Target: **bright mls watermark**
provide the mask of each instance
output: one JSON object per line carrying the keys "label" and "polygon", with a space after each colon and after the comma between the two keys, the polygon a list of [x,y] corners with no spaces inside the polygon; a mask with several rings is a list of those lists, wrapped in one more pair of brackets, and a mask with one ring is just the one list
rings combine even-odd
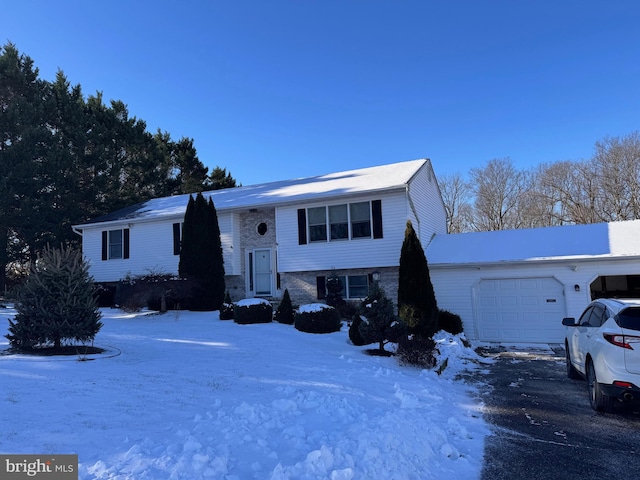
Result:
{"label": "bright mls watermark", "polygon": [[0,479],[5,480],[39,479],[56,480],[78,480],[78,455],[69,454],[59,455],[40,455],[0,454]]}

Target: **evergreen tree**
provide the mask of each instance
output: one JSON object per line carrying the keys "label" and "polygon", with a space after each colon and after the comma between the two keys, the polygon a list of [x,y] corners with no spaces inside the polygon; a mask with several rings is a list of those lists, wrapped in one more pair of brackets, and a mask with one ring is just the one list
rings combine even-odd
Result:
{"label": "evergreen tree", "polygon": [[285,289],[282,299],[275,313],[274,317],[277,322],[287,324],[294,324],[294,314],[295,314],[288,289]]}
{"label": "evergreen tree", "polygon": [[190,308],[194,310],[219,310],[224,302],[225,288],[223,256],[216,210],[211,199],[207,202],[202,194],[198,193],[194,201],[191,195],[185,215],[179,265],[179,276],[192,282],[192,295]]}
{"label": "evergreen tree", "polygon": [[421,244],[412,225],[411,221],[407,221],[404,240],[401,250],[399,273],[398,300],[398,309],[400,317],[408,327],[410,332],[429,339],[437,330],[438,308],[425,254]]}
{"label": "evergreen tree", "polygon": [[13,320],[9,320],[9,333],[6,337],[14,348],[29,349],[39,346],[52,345],[60,349],[64,340],[73,340],[81,342],[92,341],[102,326],[95,296],[93,281],[89,274],[89,265],[84,260],[80,251],[68,246],[61,249],[46,247],[37,262],[33,262],[29,278],[25,285],[19,290],[16,305],[17,314]]}
{"label": "evergreen tree", "polygon": [[209,197],[208,210],[209,223],[212,233],[211,232],[212,243],[212,268],[211,281],[209,288],[212,298],[212,306],[214,310],[219,310],[223,304],[226,290],[223,252],[220,235],[220,231],[217,214],[213,201]]}
{"label": "evergreen tree", "polygon": [[393,302],[387,297],[383,289],[380,288],[379,282],[375,281],[371,285],[368,295],[361,303],[359,321],[354,321],[352,327],[357,329],[357,333],[350,331],[350,337],[353,343],[364,345],[372,343],[379,343],[379,351],[384,351],[384,345],[388,342],[399,342],[406,334],[406,327],[398,319],[394,312]]}
{"label": "evergreen tree", "polygon": [[238,186],[236,180],[232,177],[230,171],[228,174],[225,168],[221,168],[216,166],[213,170],[209,176],[208,181],[208,188],[212,190],[216,190],[228,188],[234,188]]}

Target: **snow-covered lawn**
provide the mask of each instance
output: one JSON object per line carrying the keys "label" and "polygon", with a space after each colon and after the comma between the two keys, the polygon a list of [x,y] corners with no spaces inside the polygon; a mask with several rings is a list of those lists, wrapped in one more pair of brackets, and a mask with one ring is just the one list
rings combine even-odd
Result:
{"label": "snow-covered lawn", "polygon": [[[103,326],[94,343],[109,350],[80,362],[81,356],[52,358],[0,355],[0,453],[78,453],[80,479],[336,479],[405,479],[480,478],[484,438],[490,431],[481,416],[479,401],[472,387],[454,379],[455,373],[466,367],[476,368],[464,358],[476,358],[472,351],[463,347],[457,337],[441,337],[448,365],[442,377],[431,371],[399,366],[395,358],[367,356],[349,343],[345,325],[339,333],[320,335],[302,333],[285,324],[240,325],[218,319],[218,313],[173,312],[162,315],[134,314],[104,309]],[[16,313],[10,308],[0,310],[0,351],[7,349],[7,319]]]}

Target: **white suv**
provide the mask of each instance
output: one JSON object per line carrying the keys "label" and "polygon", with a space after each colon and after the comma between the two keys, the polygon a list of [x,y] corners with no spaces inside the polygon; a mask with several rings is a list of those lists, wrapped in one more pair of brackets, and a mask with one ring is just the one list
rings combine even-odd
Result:
{"label": "white suv", "polygon": [[590,303],[577,321],[573,318],[563,318],[562,323],[567,327],[565,338],[566,365],[568,378],[579,378],[584,376],[587,380],[591,407],[598,411],[612,411],[614,400],[625,401],[640,400],[640,299],[623,300],[619,299],[599,299]]}

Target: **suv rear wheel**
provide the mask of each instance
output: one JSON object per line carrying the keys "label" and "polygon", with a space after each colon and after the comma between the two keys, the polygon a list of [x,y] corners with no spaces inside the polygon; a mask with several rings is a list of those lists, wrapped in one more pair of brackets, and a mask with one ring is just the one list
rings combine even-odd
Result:
{"label": "suv rear wheel", "polygon": [[597,381],[597,379],[593,363],[589,358],[587,365],[587,369],[586,369],[590,403],[593,409],[599,412],[610,412],[613,408],[613,398],[603,393],[601,388]]}

